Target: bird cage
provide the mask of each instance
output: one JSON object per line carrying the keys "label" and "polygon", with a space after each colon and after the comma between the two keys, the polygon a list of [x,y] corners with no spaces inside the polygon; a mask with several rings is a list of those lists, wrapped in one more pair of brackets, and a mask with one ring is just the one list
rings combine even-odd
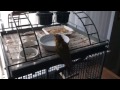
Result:
{"label": "bird cage", "polygon": [[[11,26],[16,26],[10,28],[16,28],[16,30],[4,31],[1,32],[2,38],[2,44],[4,47],[2,50],[4,54],[5,59],[6,67],[8,78],[21,79],[100,79],[101,77],[103,67],[106,56],[106,52],[107,52],[109,46],[109,42],[108,40],[104,41],[101,41],[99,35],[98,31],[94,23],[87,13],[83,11],[68,11],[69,13],[67,16],[68,20],[67,20],[63,23],[57,17],[60,13],[52,11],[51,10],[52,16],[52,23],[49,25],[40,25],[40,23],[38,23],[37,27],[33,27],[33,26],[27,14],[30,14],[27,12],[22,12],[18,15],[10,14],[9,17],[9,24],[11,24]],[[69,74],[64,64],[61,60],[56,54],[57,53],[50,52],[50,53],[43,49],[40,42],[39,41],[40,36],[43,34],[43,28],[55,27],[56,26],[66,26],[76,31],[72,37],[71,35],[71,41],[69,44],[71,49],[70,50],[73,66],[73,72]],[[19,21],[22,19],[19,15],[23,15],[25,20],[27,20],[29,24],[25,25],[20,25]],[[26,53],[32,51],[36,52],[36,57],[30,57],[28,58]],[[30,42],[31,37],[35,43],[30,43],[29,46],[25,46],[25,40],[29,40]],[[78,22],[77,25],[72,19],[71,21],[71,17],[76,18]],[[91,32],[90,26],[91,26],[95,29]],[[88,19],[90,23],[85,24]],[[30,26],[27,28],[22,28],[26,26]],[[82,25],[83,29],[81,31],[81,27]]]}

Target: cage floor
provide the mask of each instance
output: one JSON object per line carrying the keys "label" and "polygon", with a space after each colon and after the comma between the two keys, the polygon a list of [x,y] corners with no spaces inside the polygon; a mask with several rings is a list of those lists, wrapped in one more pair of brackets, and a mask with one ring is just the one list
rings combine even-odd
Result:
{"label": "cage floor", "polygon": [[[12,65],[20,63],[26,61],[22,59],[19,59],[19,54],[21,50],[20,46],[21,48],[21,46],[19,37],[17,33],[13,34],[8,34],[3,36],[5,48],[5,49],[7,53],[7,57],[8,55],[10,65]],[[70,50],[81,47],[85,46],[90,45],[89,42],[88,37],[87,37],[83,35],[78,33],[79,32],[75,32],[69,36],[70,40],[69,45]],[[56,53],[52,52],[50,52],[46,51],[41,45],[39,46],[41,50],[42,57],[48,56]],[[31,36],[23,36],[22,38],[23,42],[24,42],[29,39],[34,39],[35,41],[35,39],[34,35],[29,35]],[[39,37],[41,37],[41,36],[46,34],[41,30],[38,30],[37,29],[36,34],[38,38],[38,42],[39,41]],[[93,44],[96,42],[92,40],[92,42],[91,40],[92,44]],[[37,48],[38,50],[38,47],[36,47]]]}

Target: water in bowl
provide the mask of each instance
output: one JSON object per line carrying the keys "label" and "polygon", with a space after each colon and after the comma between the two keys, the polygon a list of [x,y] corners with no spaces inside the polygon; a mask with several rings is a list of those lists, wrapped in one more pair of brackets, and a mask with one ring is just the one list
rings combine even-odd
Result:
{"label": "water in bowl", "polygon": [[45,45],[54,46],[55,46],[55,41],[49,41],[45,42]]}

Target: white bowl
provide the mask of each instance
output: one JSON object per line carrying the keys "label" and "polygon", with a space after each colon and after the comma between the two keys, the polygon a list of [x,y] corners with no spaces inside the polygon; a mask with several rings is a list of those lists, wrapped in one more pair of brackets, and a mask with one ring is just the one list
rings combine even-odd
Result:
{"label": "white bowl", "polygon": [[[48,51],[55,51],[55,45],[56,47],[55,43],[55,39],[54,35],[50,34],[46,35],[45,35],[40,38],[40,43],[42,46],[43,47]],[[69,43],[70,40],[68,36],[61,34],[62,37],[66,43]]]}
{"label": "white bowl", "polygon": [[[37,49],[33,48],[25,48],[24,51],[25,49],[26,58],[29,59],[35,58],[38,54],[39,54]],[[19,55],[20,60],[21,59],[25,59],[24,53],[23,50],[22,50]]]}

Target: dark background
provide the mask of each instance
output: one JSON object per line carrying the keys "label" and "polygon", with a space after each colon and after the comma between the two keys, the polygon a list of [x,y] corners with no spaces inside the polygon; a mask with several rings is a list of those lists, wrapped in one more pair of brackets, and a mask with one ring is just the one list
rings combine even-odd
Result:
{"label": "dark background", "polygon": [[110,40],[110,47],[111,53],[108,54],[107,59],[105,63],[105,67],[106,67],[111,70],[115,73],[120,76],[120,11],[117,11],[115,15],[115,19],[114,20],[112,32]]}

